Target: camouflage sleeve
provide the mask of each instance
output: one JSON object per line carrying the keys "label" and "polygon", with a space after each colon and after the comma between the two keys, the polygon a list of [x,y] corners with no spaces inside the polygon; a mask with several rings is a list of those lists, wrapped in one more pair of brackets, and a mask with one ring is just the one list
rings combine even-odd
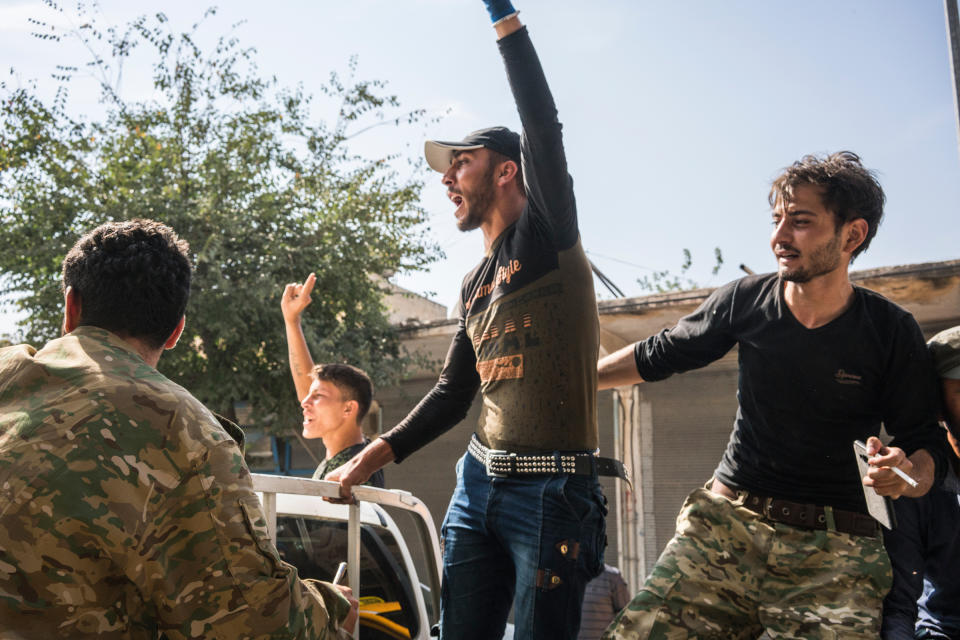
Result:
{"label": "camouflage sleeve", "polygon": [[295,569],[281,560],[269,536],[259,500],[253,491],[248,469],[236,444],[230,439],[209,442],[206,452],[194,461],[192,469],[174,487],[158,487],[144,507],[144,525],[136,551],[128,564],[128,575],[155,608],[160,630],[171,638],[229,638],[250,637],[291,638],[337,638],[339,623],[349,611],[349,602],[328,583],[299,581]]}

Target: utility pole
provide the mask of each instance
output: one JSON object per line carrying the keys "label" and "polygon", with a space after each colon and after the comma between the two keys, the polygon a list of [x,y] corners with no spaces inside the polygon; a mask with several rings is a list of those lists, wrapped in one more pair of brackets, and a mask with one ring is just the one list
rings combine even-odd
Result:
{"label": "utility pole", "polygon": [[958,149],[960,149],[960,15],[958,15],[958,0],[944,0],[951,67],[954,93],[953,91],[958,140]]}

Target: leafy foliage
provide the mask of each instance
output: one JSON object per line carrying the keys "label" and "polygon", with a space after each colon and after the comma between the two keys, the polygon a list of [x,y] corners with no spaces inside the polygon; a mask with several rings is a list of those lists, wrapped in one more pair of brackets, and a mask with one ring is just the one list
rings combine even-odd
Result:
{"label": "leafy foliage", "polygon": [[[258,74],[252,49],[242,48],[235,36],[222,36],[208,52],[197,44],[203,20],[187,32],[175,34],[163,13],[139,18],[122,28],[99,28],[95,15],[82,4],[78,8],[81,27],[64,30],[36,20],[37,36],[55,43],[66,37],[79,40],[91,55],[86,66],[59,66],[53,76],[60,89],[51,101],[41,99],[35,82],[15,87],[0,83],[0,247],[0,298],[30,314],[20,325],[26,340],[37,345],[59,334],[62,301],[58,271],[63,256],[81,234],[105,221],[144,217],[169,223],[191,246],[195,270],[186,331],[178,347],[161,358],[160,369],[216,410],[230,416],[237,401],[250,401],[253,424],[277,429],[300,422],[289,376],[279,298],[283,286],[315,270],[318,279],[313,301],[304,318],[304,329],[316,361],[348,361],[366,369],[380,386],[396,379],[404,363],[397,334],[385,318],[381,287],[371,275],[422,268],[438,256],[438,249],[426,241],[418,174],[402,179],[391,166],[392,157],[368,159],[351,154],[348,139],[379,124],[412,124],[425,118],[421,110],[401,114],[396,96],[387,95],[381,81],[354,81],[355,59],[345,80],[333,72],[322,92],[341,106],[332,124],[311,120],[311,99],[301,88],[285,89]],[[123,100],[118,89],[123,63],[138,46],[146,49],[153,60],[153,96],[147,101]],[[70,115],[69,83],[91,75],[99,85],[104,116],[87,119]]]}
{"label": "leafy foliage", "polygon": [[[692,256],[689,249],[683,248],[683,258],[679,274],[666,270],[654,271],[648,276],[643,276],[637,279],[637,283],[645,290],[654,293],[662,293],[675,291],[695,289],[701,287],[698,283],[686,275],[692,265]],[[717,275],[723,264],[723,256],[719,247],[714,247],[714,265],[711,270],[712,275]]]}

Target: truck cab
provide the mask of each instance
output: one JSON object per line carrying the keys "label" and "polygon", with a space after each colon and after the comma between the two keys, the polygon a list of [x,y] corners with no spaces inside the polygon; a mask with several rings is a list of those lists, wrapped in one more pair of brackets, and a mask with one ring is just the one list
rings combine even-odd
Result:
{"label": "truck cab", "polygon": [[431,515],[424,504],[409,492],[361,486],[354,488],[355,505],[332,504],[323,500],[323,496],[338,497],[338,483],[275,475],[252,474],[254,487],[260,496],[270,533],[282,558],[297,568],[300,577],[331,581],[340,562],[348,562],[347,582],[360,602],[360,615],[354,637],[375,640],[405,638],[430,639],[430,629],[438,621],[440,604],[440,555],[439,542]]}

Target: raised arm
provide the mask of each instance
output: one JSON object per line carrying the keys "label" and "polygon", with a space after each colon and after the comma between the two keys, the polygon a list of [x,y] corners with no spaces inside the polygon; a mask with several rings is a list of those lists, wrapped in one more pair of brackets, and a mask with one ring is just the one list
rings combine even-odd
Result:
{"label": "raised arm", "polygon": [[281,308],[284,320],[291,374],[294,382],[298,401],[302,401],[308,394],[311,383],[310,374],[314,364],[308,348],[302,328],[301,319],[302,312],[311,302],[310,296],[316,281],[315,273],[310,273],[302,285],[294,283],[286,285],[281,300]]}
{"label": "raised arm", "polygon": [[553,229],[561,248],[572,246],[578,238],[577,219],[572,183],[568,173],[562,137],[562,129],[555,104],[538,57],[529,37],[510,2],[495,0],[485,0],[498,38],[498,44],[505,66],[508,79],[522,125],[521,145],[522,167],[527,195],[531,203],[531,213],[544,219]]}

